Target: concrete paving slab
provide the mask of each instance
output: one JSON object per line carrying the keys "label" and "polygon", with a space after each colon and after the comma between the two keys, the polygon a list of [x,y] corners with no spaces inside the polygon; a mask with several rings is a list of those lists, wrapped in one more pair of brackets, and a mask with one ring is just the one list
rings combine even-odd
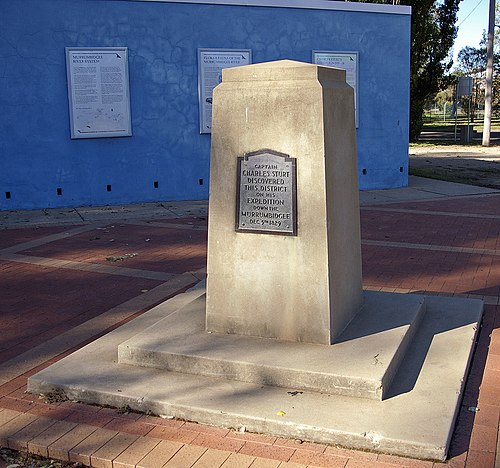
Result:
{"label": "concrete paving slab", "polygon": [[49,209],[35,210],[23,210],[1,211],[0,214],[1,225],[6,226],[12,226],[16,227],[24,225],[32,226],[37,225],[56,224],[82,224],[83,221],[76,209],[71,208]]}
{"label": "concrete paving slab", "polygon": [[52,208],[32,210],[20,210],[0,211],[0,228],[8,227],[13,228],[28,226],[40,226],[53,224],[64,225],[77,225],[105,221],[115,222],[123,221],[158,218],[157,219],[193,216],[207,216],[207,200],[195,201],[155,202],[124,205],[92,206],[72,208]]}
{"label": "concrete paving slab", "polygon": [[455,183],[432,179],[413,176],[409,176],[409,186],[397,189],[374,190],[360,191],[360,205],[401,202],[408,201],[431,200],[449,197],[479,195],[487,195],[493,193],[499,193],[498,190],[477,186]]}
{"label": "concrete paving slab", "polygon": [[409,187],[414,189],[432,193],[440,194],[446,196],[458,196],[481,195],[493,193],[498,193],[498,190],[485,187],[449,182],[435,179],[425,178],[413,176],[409,176]]}
{"label": "concrete paving slab", "polygon": [[371,191],[366,191],[360,192],[360,205],[362,206],[397,202],[402,201],[430,200],[440,198],[442,198],[442,195],[436,194],[431,194],[417,190],[414,190],[410,188],[404,188],[400,189],[397,189],[393,192],[383,190]]}
{"label": "concrete paving slab", "polygon": [[293,387],[297,390],[308,390],[357,397],[383,399],[425,312],[424,296],[412,295],[398,295],[367,291],[364,295],[364,306],[333,346],[302,343],[236,335],[222,335],[205,332],[205,296],[201,297],[120,345],[118,349],[118,359],[120,363],[187,373],[281,387]]}
{"label": "concrete paving slab", "polygon": [[385,400],[381,401],[306,391],[294,394],[295,388],[282,388],[118,364],[117,351],[119,344],[201,296],[204,289],[197,288],[164,303],[30,378],[27,389],[33,393],[46,393],[60,388],[71,399],[119,407],[128,405],[133,409],[227,427],[243,425],[250,431],[419,458],[444,460],[446,456],[483,306],[480,300],[426,296],[427,309],[417,335],[410,346]]}

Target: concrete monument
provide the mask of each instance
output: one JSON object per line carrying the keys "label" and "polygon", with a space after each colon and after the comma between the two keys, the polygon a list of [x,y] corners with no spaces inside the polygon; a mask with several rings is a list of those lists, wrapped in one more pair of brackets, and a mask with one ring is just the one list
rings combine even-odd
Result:
{"label": "concrete monument", "polygon": [[330,345],[360,309],[362,300],[359,206],[353,98],[353,89],[345,83],[345,71],[290,61],[281,61],[224,70],[224,82],[215,90],[211,158],[207,299],[207,330],[219,333],[232,333]]}
{"label": "concrete monument", "polygon": [[122,407],[228,427],[244,426],[248,431],[416,457],[444,460],[447,452],[483,307],[480,300],[362,291],[353,91],[345,82],[345,71],[290,61],[281,61],[223,70],[223,83],[214,90],[207,289],[200,287],[174,298],[28,379],[30,392],[62,391],[71,399]]}

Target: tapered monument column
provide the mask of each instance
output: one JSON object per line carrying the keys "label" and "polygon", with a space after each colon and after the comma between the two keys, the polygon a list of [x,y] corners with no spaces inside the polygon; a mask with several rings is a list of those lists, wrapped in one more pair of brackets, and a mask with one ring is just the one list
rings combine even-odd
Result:
{"label": "tapered monument column", "polygon": [[211,156],[206,327],[209,332],[246,335],[323,344],[331,344],[361,308],[362,300],[359,205],[353,89],[345,83],[345,71],[286,60],[223,70],[223,81],[214,91]]}

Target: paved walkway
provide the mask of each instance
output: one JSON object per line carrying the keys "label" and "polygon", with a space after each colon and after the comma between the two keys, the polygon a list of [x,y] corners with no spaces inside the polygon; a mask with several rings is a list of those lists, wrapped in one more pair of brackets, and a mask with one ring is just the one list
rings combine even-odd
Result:
{"label": "paved walkway", "polygon": [[[0,339],[0,445],[97,467],[304,467],[438,467],[442,464],[358,451],[150,416],[64,401],[56,395],[36,396],[25,393],[27,377],[191,286],[205,276],[207,202],[182,202],[99,208],[87,208],[0,213],[0,309],[2,328]],[[481,188],[413,178],[408,189],[362,192],[361,197],[363,276],[365,289],[484,298],[485,314],[464,397],[453,436],[448,467],[492,468],[500,451],[497,446],[500,402],[500,193]]]}

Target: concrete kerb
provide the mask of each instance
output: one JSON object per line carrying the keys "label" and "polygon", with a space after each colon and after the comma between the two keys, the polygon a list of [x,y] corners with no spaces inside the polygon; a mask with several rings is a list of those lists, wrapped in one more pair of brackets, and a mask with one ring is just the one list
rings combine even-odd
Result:
{"label": "concrete kerb", "polygon": [[362,206],[378,204],[416,201],[426,201],[459,197],[484,196],[500,193],[500,191],[483,187],[455,183],[413,176],[409,176],[409,183],[408,187],[396,189],[360,191],[360,203]]}

